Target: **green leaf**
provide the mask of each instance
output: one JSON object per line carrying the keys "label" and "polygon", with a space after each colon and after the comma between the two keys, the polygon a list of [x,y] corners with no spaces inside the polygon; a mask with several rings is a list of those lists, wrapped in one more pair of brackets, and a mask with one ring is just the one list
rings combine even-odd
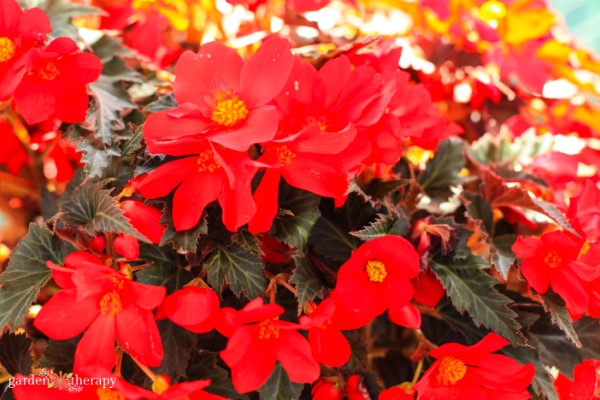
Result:
{"label": "green leaf", "polygon": [[468,192],[464,192],[462,195],[464,204],[466,209],[466,213],[468,217],[476,221],[481,221],[485,233],[489,235],[493,234],[493,212],[491,206],[484,197],[478,194]]}
{"label": "green leaf", "polygon": [[110,145],[112,141],[112,136],[114,131],[123,130],[125,127],[124,122],[121,116],[121,111],[135,106],[130,100],[129,95],[119,82],[115,82],[110,78],[102,74],[99,79],[88,86],[91,93],[95,101],[90,109],[90,115],[88,119],[93,124],[94,128],[95,136],[102,140],[103,144]]}
{"label": "green leaf", "polygon": [[344,230],[339,228],[334,222],[325,217],[321,217],[315,224],[310,237],[309,242],[319,254],[336,261],[345,261],[350,257],[351,251],[357,249],[357,240]]}
{"label": "green leaf", "polygon": [[50,279],[51,271],[46,266],[46,261],[51,261],[57,264],[62,264],[66,251],[63,243],[57,238],[53,236],[49,229],[44,226],[30,223],[28,234],[20,240],[11,255],[8,267],[0,277],[0,331],[7,323],[12,331],[16,330],[21,324],[30,306],[35,300],[41,287]]}
{"label": "green leaf", "polygon": [[520,331],[521,327],[516,319],[517,313],[508,307],[513,301],[506,296],[497,291],[494,287],[499,282],[480,269],[488,266],[487,262],[482,258],[471,255],[464,259],[458,260],[450,260],[444,263],[436,260],[432,260],[432,266],[456,309],[462,313],[467,312],[477,326],[483,325],[504,337],[514,344],[525,344],[525,339]]}
{"label": "green leaf", "polygon": [[88,182],[75,189],[72,194],[61,199],[60,206],[60,211],[64,213],[61,220],[67,224],[69,224],[81,226],[89,235],[94,235],[96,231],[120,233],[124,233],[132,235],[144,242],[148,242],[148,239],[135,230],[130,224],[129,220],[124,216],[124,212],[118,207],[118,203],[110,194],[112,190],[108,189],[102,189],[102,183],[90,183]]}
{"label": "green leaf", "polygon": [[460,177],[459,172],[465,167],[464,146],[464,142],[457,138],[452,138],[441,142],[434,158],[428,162],[424,171],[419,177],[418,182],[421,186],[427,195],[433,199],[440,199],[445,200],[453,194],[451,188],[460,185],[465,182],[465,178]]}
{"label": "green leaf", "polygon": [[368,241],[382,236],[391,235],[395,235],[402,236],[409,230],[409,222],[406,216],[402,214],[399,219],[395,220],[389,216],[382,214],[377,214],[377,219],[361,229],[361,230],[350,232],[350,234],[364,241]]}
{"label": "green leaf", "polygon": [[299,399],[304,385],[291,382],[287,374],[279,363],[277,363],[272,373],[264,385],[258,390],[261,400],[286,400]]}
{"label": "green leaf", "polygon": [[79,338],[73,338],[73,339],[61,341],[55,340],[50,340],[44,351],[44,354],[37,367],[40,368],[48,368],[57,371],[70,371],[73,369],[74,355]]}
{"label": "green leaf", "polygon": [[298,300],[298,315],[300,315],[303,310],[304,306],[308,301],[312,301],[316,298],[323,298],[324,294],[324,284],[317,276],[309,261],[306,257],[294,257],[294,262],[296,266],[291,275],[289,282],[295,285],[296,291],[296,296]]}
{"label": "green leaf", "polygon": [[175,108],[179,105],[178,104],[173,94],[169,94],[169,95],[162,97],[145,107],[144,112],[151,113],[156,113],[161,111],[168,110]]}
{"label": "green leaf", "polygon": [[226,370],[217,365],[217,353],[204,350],[193,351],[190,359],[186,374],[189,380],[211,379],[211,384],[205,390],[210,393],[222,396],[231,399],[247,399],[249,396],[239,394],[234,388]]}
{"label": "green leaf", "polygon": [[31,346],[33,341],[24,334],[5,333],[0,338],[0,363],[10,375],[22,374],[20,375],[28,376],[31,372],[33,361],[30,351]]}
{"label": "green leaf", "polygon": [[598,319],[587,317],[583,317],[574,323],[574,328],[577,333],[582,345],[580,351],[583,359],[593,359],[600,360],[600,342],[598,339],[600,336],[600,320]]}
{"label": "green leaf", "polygon": [[216,248],[209,258],[205,266],[207,274],[208,283],[214,288],[217,293],[221,293],[223,289],[225,281],[228,282],[233,293],[239,298],[243,294],[249,299],[263,296],[267,286],[267,281],[264,274],[264,263],[258,255],[238,245],[234,245],[226,247],[220,246]]}
{"label": "green leaf", "polygon": [[70,136],[70,140],[76,144],[76,150],[82,154],[81,162],[85,165],[85,171],[89,178],[100,177],[104,177],[104,172],[115,159],[122,154],[116,143],[108,147],[90,133],[86,131],[78,125],[73,125]]}
{"label": "green leaf", "polygon": [[172,209],[168,205],[165,209],[160,222],[167,227],[160,242],[160,246],[170,245],[178,252],[183,254],[192,252],[196,252],[198,241],[201,235],[204,235],[208,233],[208,225],[206,215],[204,215],[196,225],[196,226],[190,229],[182,231],[176,231],[174,225],[172,218]]}
{"label": "green leaf", "polygon": [[491,248],[492,263],[502,276],[506,279],[511,266],[513,265],[516,257],[511,248],[515,241],[516,241],[517,235],[513,234],[494,236],[491,240]]}
{"label": "green leaf", "polygon": [[549,293],[551,292],[542,295],[545,310],[550,314],[552,323],[556,325],[576,347],[580,348],[582,345],[572,324],[572,320],[561,297],[554,293]]}
{"label": "green leaf", "polygon": [[124,57],[135,57],[136,53],[129,48],[123,45],[122,40],[118,38],[113,37],[106,35],[102,35],[92,46],[94,54],[99,57],[103,64],[106,64],[112,60],[115,56]]}
{"label": "green leaf", "polygon": [[158,374],[165,374],[169,376],[173,382],[177,382],[185,373],[193,349],[197,341],[197,335],[173,323],[170,320],[166,319],[157,322],[164,351],[164,356],[161,366],[157,368],[153,368],[153,371]]}
{"label": "green leaf", "polygon": [[193,279],[193,275],[188,271],[180,267],[185,261],[182,256],[177,255],[165,248],[160,248],[152,245],[142,244],[140,247],[140,258],[152,263],[153,264],[136,272],[136,277],[138,282],[151,285],[167,287],[168,294],[181,288],[186,284]]}
{"label": "green leaf", "polygon": [[297,249],[302,250],[308,241],[311,231],[320,214],[318,208],[320,198],[309,192],[293,188],[286,184],[282,183],[279,189],[279,207],[285,212],[280,212],[274,221],[272,231],[272,235],[287,245]]}

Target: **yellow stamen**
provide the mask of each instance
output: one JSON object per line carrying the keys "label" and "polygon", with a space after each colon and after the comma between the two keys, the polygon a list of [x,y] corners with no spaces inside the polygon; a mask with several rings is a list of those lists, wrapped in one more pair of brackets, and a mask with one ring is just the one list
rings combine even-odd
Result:
{"label": "yellow stamen", "polygon": [[228,127],[233,126],[246,119],[249,115],[249,111],[243,101],[236,95],[230,94],[232,93],[228,91],[224,93],[219,93],[215,96],[216,100],[212,113],[211,119],[219,125]]}
{"label": "yellow stamen", "polygon": [[437,375],[437,379],[444,385],[453,385],[462,379],[463,379],[466,373],[467,369],[466,365],[460,360],[453,357],[445,357],[441,359]]}
{"label": "yellow stamen", "polygon": [[285,145],[278,147],[276,150],[279,161],[282,166],[283,166],[291,164],[292,160],[292,159],[296,157],[296,154],[291,151],[286,145]]}
{"label": "yellow stamen", "polygon": [[279,327],[270,320],[267,320],[260,323],[259,338],[260,339],[265,339],[278,338],[279,336]]}
{"label": "yellow stamen", "polygon": [[109,388],[105,388],[99,387],[96,391],[99,400],[125,400],[125,396],[122,394],[113,389]]}
{"label": "yellow stamen", "polygon": [[6,62],[12,59],[16,51],[16,48],[12,40],[7,37],[0,37],[0,63]]}
{"label": "yellow stamen", "polygon": [[549,251],[544,259],[544,262],[551,268],[555,268],[559,266],[562,262],[562,258],[555,252],[553,251]]}
{"label": "yellow stamen", "polygon": [[48,61],[41,67],[35,70],[38,77],[45,80],[54,80],[60,73],[59,69],[57,67],[55,63]]}
{"label": "yellow stamen", "polygon": [[153,392],[160,395],[161,394],[167,390],[170,386],[170,379],[168,376],[161,374],[157,375],[156,375],[154,380],[152,384],[152,388]]}
{"label": "yellow stamen", "polygon": [[580,258],[586,254],[590,249],[590,245],[587,239],[586,240],[582,246],[579,253],[578,258]]}
{"label": "yellow stamen", "polygon": [[100,301],[100,312],[105,315],[108,314],[109,318],[114,318],[115,315],[122,311],[122,306],[120,297],[117,292],[111,292],[104,295]]}
{"label": "yellow stamen", "polygon": [[378,260],[369,260],[366,265],[366,271],[369,278],[372,282],[383,282],[387,275],[386,267],[384,263]]}
{"label": "yellow stamen", "polygon": [[215,156],[212,150],[207,150],[199,154],[197,163],[199,164],[199,171],[202,172],[208,171],[209,173],[213,173],[218,169],[222,167],[218,160]]}

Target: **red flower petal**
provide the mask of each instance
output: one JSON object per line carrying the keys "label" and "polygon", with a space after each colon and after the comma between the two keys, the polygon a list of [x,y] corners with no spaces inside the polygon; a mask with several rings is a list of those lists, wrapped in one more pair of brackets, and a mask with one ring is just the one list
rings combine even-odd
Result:
{"label": "red flower petal", "polygon": [[[181,289],[166,297],[163,303],[163,307],[166,315],[169,319],[177,324],[185,327],[187,326],[200,324],[211,318],[218,312],[219,306],[219,298],[212,289],[189,286]],[[211,326],[207,331],[212,330]]]}
{"label": "red flower petal", "polygon": [[55,340],[64,340],[72,338],[83,332],[100,313],[98,300],[95,298],[87,298],[81,301],[77,301],[77,293],[73,290],[61,290],[54,295],[42,308],[34,320],[34,326],[48,337]]}
{"label": "red flower petal", "polygon": [[310,329],[308,335],[312,353],[316,360],[323,364],[334,367],[341,367],[350,359],[351,353],[351,349],[347,339],[340,331],[330,327],[326,327],[325,329],[317,328]]}
{"label": "red flower petal", "polygon": [[248,107],[253,108],[266,104],[279,94],[287,81],[294,64],[294,56],[291,54],[289,42],[285,39],[277,38],[272,38],[265,41],[253,56],[248,61],[244,66],[241,72],[241,82],[240,93],[244,101]]}
{"label": "red flower petal", "polygon": [[111,370],[115,364],[116,360],[115,351],[115,320],[105,315],[100,314],[91,324],[79,342],[75,353],[74,366],[74,370],[78,370],[87,366],[97,365],[107,370]]}
{"label": "red flower petal", "polygon": [[305,383],[311,383],[317,380],[320,374],[320,369],[319,365],[312,356],[310,346],[304,337],[299,332],[288,330],[280,330],[280,336],[275,348],[275,354],[277,358],[281,363],[283,367],[288,374],[292,382]]}
{"label": "red flower petal", "polygon": [[416,329],[420,328],[421,322],[421,315],[419,311],[415,306],[411,304],[407,304],[406,306],[400,308],[396,308],[390,307],[388,310],[388,315],[390,320],[396,324],[404,327]]}
{"label": "red flower petal", "polygon": [[261,206],[257,208],[255,215],[249,224],[248,230],[253,234],[270,231],[270,230],[278,210],[278,192],[280,179],[281,175],[279,171],[274,169],[267,169],[264,174],[256,190],[253,195],[253,201]]}
{"label": "red flower petal", "polygon": [[137,190],[145,197],[151,199],[165,196],[170,193],[173,189],[189,176],[198,172],[197,157],[189,157],[169,162],[163,165],[154,170],[144,177],[137,185]]}
{"label": "red flower petal", "polygon": [[176,99],[179,103],[190,102],[202,105],[204,99],[198,97],[207,92],[213,95],[216,90],[231,90],[238,93],[240,82],[240,75],[244,64],[242,59],[236,51],[218,42],[210,42],[201,46],[197,54],[190,51],[183,53],[178,62],[175,69],[176,80],[173,86]]}
{"label": "red flower petal", "polygon": [[219,195],[223,190],[224,181],[223,174],[206,172],[196,172],[195,176],[189,177],[182,183],[176,191],[173,202],[173,218],[175,229],[179,231],[193,228],[199,221],[206,205],[217,199]]}
{"label": "red flower petal", "polygon": [[163,357],[163,349],[159,331],[152,312],[143,310],[133,305],[123,302],[123,310],[115,316],[117,338],[122,348],[138,361],[147,366],[156,367],[160,365]]}
{"label": "red flower petal", "polygon": [[138,241],[135,236],[126,234],[120,233],[114,241],[115,250],[121,255],[128,260],[134,260],[138,259],[140,250]]}

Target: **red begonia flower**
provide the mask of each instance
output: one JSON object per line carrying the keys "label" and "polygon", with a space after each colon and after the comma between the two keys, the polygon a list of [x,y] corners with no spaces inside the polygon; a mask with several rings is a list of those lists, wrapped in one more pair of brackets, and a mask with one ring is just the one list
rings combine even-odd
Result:
{"label": "red begonia flower", "polygon": [[124,212],[124,216],[128,218],[133,228],[150,240],[153,244],[158,244],[162,237],[166,228],[159,223],[162,215],[161,211],[154,207],[137,200],[126,200],[120,203],[120,207]]}
{"label": "red begonia flower", "polygon": [[102,64],[99,58],[92,53],[80,52],[76,44],[71,38],[61,37],[53,40],[45,49],[33,49],[31,54],[32,70],[26,74],[14,93],[14,99],[16,107],[28,124],[34,124],[52,117],[59,119],[65,122],[79,122],[85,119],[88,108],[89,98],[85,85],[92,82],[98,78],[102,70]]}
{"label": "red begonia flower", "polygon": [[151,153],[176,155],[199,154],[204,139],[238,151],[245,151],[253,144],[270,140],[276,135],[278,119],[275,107],[267,105],[281,90],[287,80],[294,62],[287,40],[275,38],[266,41],[254,55],[245,63],[237,52],[221,43],[213,42],[203,45],[197,53],[188,51],[183,54],[176,65],[176,79],[173,90],[180,107],[150,115],[145,125],[144,134],[148,148]]}
{"label": "red begonia flower", "polygon": [[256,298],[247,303],[241,310],[236,310],[230,307],[225,307],[220,310],[216,323],[216,329],[223,335],[229,338],[236,332],[236,330],[245,324],[253,322],[276,318],[278,316],[284,311],[281,306],[274,304],[265,304],[261,298]]}
{"label": "red begonia flower", "polygon": [[413,389],[418,392],[417,399],[444,399],[459,398],[468,400],[509,398],[515,400],[531,398],[527,388],[531,382],[535,371],[532,364],[522,365],[509,357],[492,353],[499,350],[510,343],[495,333],[490,333],[478,343],[472,346],[466,346],[455,343],[448,343],[430,352],[431,356],[436,359]]}
{"label": "red begonia flower", "polygon": [[414,290],[413,299],[417,302],[430,307],[435,307],[445,294],[445,290],[435,273],[431,269],[419,272],[418,276],[411,281],[413,285]]}
{"label": "red begonia flower", "polygon": [[44,305],[34,321],[35,327],[52,339],[61,340],[72,338],[85,331],[82,338],[79,342],[75,354],[75,369],[97,365],[109,370],[115,365],[115,341],[134,358],[148,366],[159,366],[162,359],[163,351],[160,336],[152,311],[161,303],[165,295],[165,288],[138,283],[128,279],[121,273],[104,265],[100,259],[90,253],[76,252],[70,254],[65,261],[66,268],[58,266],[49,261],[48,266],[56,283],[63,289],[58,292]]}
{"label": "red begonia flower", "polygon": [[586,265],[578,260],[583,243],[579,243],[566,233],[561,231],[555,231],[544,234],[540,239],[519,237],[512,248],[516,255],[522,259],[521,272],[533,289],[539,293],[546,293],[549,286],[565,300],[567,308],[572,315],[580,315],[588,308],[589,297],[581,282],[591,281],[599,277],[600,269]]}
{"label": "red begonia flower", "polygon": [[261,206],[248,226],[251,233],[265,232],[270,229],[278,209],[278,192],[281,176],[292,186],[323,196],[339,199],[344,197],[349,185],[348,171],[344,171],[339,155],[354,140],[356,133],[354,127],[335,132],[322,133],[317,124],[309,124],[298,133],[280,140],[264,143],[264,152],[258,162],[269,166],[254,194],[254,201]]}
{"label": "red begonia flower", "polygon": [[198,141],[201,145],[196,146],[197,155],[180,159],[166,163],[148,174],[137,184],[137,189],[145,197],[151,199],[165,196],[175,188],[175,194],[173,200],[173,218],[175,229],[179,231],[192,228],[199,222],[206,205],[217,199],[223,210],[223,222],[230,231],[235,231],[250,220],[256,212],[256,206],[252,198],[251,187],[251,181],[258,168],[246,153],[239,152],[213,146],[207,141]]}
{"label": "red begonia flower", "polygon": [[349,400],[363,400],[370,399],[371,397],[368,391],[363,382],[364,380],[363,376],[357,374],[353,374],[347,378],[345,388],[346,395]]}
{"label": "red begonia flower", "polygon": [[114,241],[114,246],[117,253],[121,255],[128,260],[136,260],[139,258],[140,250],[138,241],[136,237],[128,234],[120,233]]}
{"label": "red begonia flower", "polygon": [[598,390],[600,383],[599,377],[600,369],[600,362],[592,360],[586,360],[575,367],[573,375],[573,380],[571,380],[563,374],[559,374],[554,383],[554,385],[560,400],[589,400],[600,399],[600,393]]}
{"label": "red begonia flower", "polygon": [[415,395],[411,388],[406,389],[400,386],[395,386],[382,391],[379,395],[378,400],[413,400],[415,397]]}
{"label": "red begonia flower", "polygon": [[27,153],[23,144],[18,138],[10,124],[4,120],[0,120],[0,136],[2,139],[2,146],[0,146],[0,165],[5,165],[12,174],[18,174],[23,166],[27,164],[29,160]]}
{"label": "red begonia flower", "polygon": [[350,359],[351,353],[351,348],[349,343],[345,336],[341,333],[340,328],[333,318],[336,308],[336,300],[333,298],[327,298],[311,313],[300,318],[299,322],[302,329],[308,330],[308,337],[314,359],[323,364],[334,367],[341,367]]}
{"label": "red begonia flower", "polygon": [[420,326],[420,314],[416,308],[410,304],[413,294],[413,287],[410,280],[419,274],[419,256],[411,244],[402,237],[390,235],[374,239],[361,245],[357,250],[353,251],[350,259],[340,267],[338,274],[336,289],[336,298],[347,307],[353,311],[373,318],[381,314],[387,309],[389,317],[394,323],[404,326],[415,328]]}
{"label": "red begonia flower", "polygon": [[47,34],[52,31],[48,17],[39,7],[23,11],[16,0],[0,0],[0,101],[4,101],[11,97],[24,76],[29,70],[30,66],[29,53],[33,48],[44,45],[47,39]]}
{"label": "red begonia flower", "polygon": [[[580,237],[573,237],[581,246],[578,256],[578,261],[583,264],[596,269],[600,268],[600,229],[598,224],[600,223],[600,203],[597,202],[600,198],[600,191],[595,184],[589,180],[586,180],[583,188],[579,195],[570,199],[569,209],[567,215],[571,224],[578,232]],[[589,297],[588,314],[595,318],[600,318],[600,276],[593,280],[581,282]],[[577,314],[571,313],[573,318],[577,318],[584,313]]]}
{"label": "red begonia flower", "polygon": [[[245,307],[236,322],[243,321],[244,325],[238,326],[229,339],[225,350],[220,352],[221,357],[231,369],[232,379],[234,387],[239,393],[247,393],[257,389],[264,384],[279,361],[292,382],[305,383],[311,383],[318,379],[320,372],[319,364],[312,357],[309,342],[296,330],[301,329],[299,325],[285,321],[281,321],[276,318],[283,312],[283,308],[277,306],[268,311],[262,303],[262,298],[249,308]],[[272,317],[272,311],[276,311],[276,315]],[[264,315],[268,315],[268,319],[264,319]],[[232,316],[232,320],[236,320],[236,316]]]}
{"label": "red begonia flower", "polygon": [[214,328],[219,312],[219,299],[216,293],[210,288],[203,288],[192,286],[187,286],[165,297],[156,314],[156,319],[161,319],[166,318],[192,332],[199,333],[205,333],[210,331]]}
{"label": "red begonia flower", "polygon": [[344,396],[344,391],[339,387],[337,378],[320,378],[313,386],[311,392],[312,400],[343,400]]}

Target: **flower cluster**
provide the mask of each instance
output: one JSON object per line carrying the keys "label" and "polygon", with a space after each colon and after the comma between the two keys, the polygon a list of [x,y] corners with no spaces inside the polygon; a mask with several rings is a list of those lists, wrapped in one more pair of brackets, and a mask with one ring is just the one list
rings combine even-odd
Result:
{"label": "flower cluster", "polygon": [[[223,210],[223,223],[231,232],[248,223],[252,234],[270,230],[277,211],[279,185],[282,178],[291,186],[334,199],[338,205],[343,204],[352,176],[365,166],[380,163],[393,164],[400,158],[403,144],[413,138],[418,145],[427,128],[426,146],[435,149],[440,140],[459,131],[445,122],[423,86],[410,84],[406,72],[378,70],[364,63],[363,58],[342,56],[329,61],[318,71],[309,63],[292,55],[287,40],[273,38],[266,41],[246,62],[233,50],[217,42],[204,44],[197,53],[185,52],[177,62],[174,94],[179,106],[150,115],[144,127],[144,136],[150,153],[183,157],[160,166],[140,181],[136,189],[148,199],[163,197],[175,189],[173,204],[173,219],[176,230],[192,229],[198,222],[206,205],[217,199]],[[391,51],[383,56],[382,63],[397,64],[400,52]],[[260,171],[262,178],[252,193],[252,181]]]}
{"label": "flower cluster", "polygon": [[80,52],[76,43],[68,37],[58,37],[48,43],[48,34],[52,31],[48,17],[40,8],[34,8],[23,11],[15,0],[1,0],[0,7],[3,18],[0,23],[0,102],[14,97],[15,106],[29,125],[44,121],[50,118],[56,118],[66,122],[79,122],[85,119],[88,106],[88,96],[85,85],[94,81],[100,76],[102,68],[100,60],[95,54]]}

